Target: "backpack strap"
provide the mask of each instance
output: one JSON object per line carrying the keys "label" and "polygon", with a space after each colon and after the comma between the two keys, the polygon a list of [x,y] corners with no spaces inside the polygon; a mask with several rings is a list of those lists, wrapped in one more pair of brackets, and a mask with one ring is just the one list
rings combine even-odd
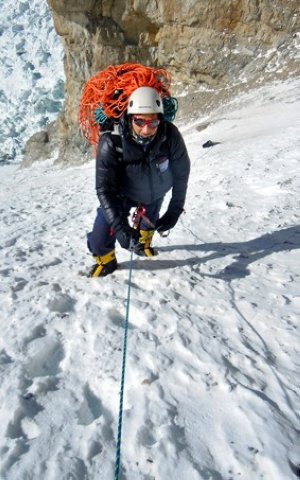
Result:
{"label": "backpack strap", "polygon": [[112,140],[116,150],[119,153],[123,153],[122,143],[121,139],[120,130],[120,126],[118,123],[114,123],[114,127],[112,131],[111,132]]}
{"label": "backpack strap", "polygon": [[[121,136],[120,131],[120,127],[119,123],[115,122],[114,122],[112,130],[105,131],[105,133],[110,133],[113,144],[116,152],[117,152],[118,156],[118,161],[120,164],[123,160],[123,150]],[[171,138],[169,126],[167,121],[166,124],[166,137],[169,153],[171,150],[170,144]]]}
{"label": "backpack strap", "polygon": [[119,156],[118,160],[121,161],[123,152],[122,144],[120,132],[120,128],[119,123],[114,123],[113,129],[111,132],[112,140],[116,151],[119,155]]}

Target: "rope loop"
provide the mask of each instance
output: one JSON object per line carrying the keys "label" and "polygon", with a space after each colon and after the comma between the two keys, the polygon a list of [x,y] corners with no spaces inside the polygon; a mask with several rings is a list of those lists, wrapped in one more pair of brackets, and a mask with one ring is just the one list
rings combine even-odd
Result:
{"label": "rope loop", "polygon": [[166,69],[150,67],[139,64],[131,63],[124,63],[124,64],[113,66],[109,66],[92,77],[83,85],[78,114],[78,120],[82,133],[88,144],[93,145],[95,150],[98,143],[101,131],[106,130],[106,126],[113,120],[117,121],[124,113],[127,107],[129,97],[133,91],[142,86],[148,86],[154,88],[163,100],[165,112],[165,120],[170,121],[174,120],[177,109],[177,100],[171,96],[170,90],[171,84],[171,75]]}

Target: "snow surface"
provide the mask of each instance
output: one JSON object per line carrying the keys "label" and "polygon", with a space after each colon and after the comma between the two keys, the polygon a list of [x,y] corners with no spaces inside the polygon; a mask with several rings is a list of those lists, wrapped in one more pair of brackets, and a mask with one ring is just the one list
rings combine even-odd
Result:
{"label": "snow surface", "polygon": [[0,58],[0,113],[1,117],[0,132],[0,164],[19,162],[27,139],[39,130],[44,130],[50,121],[55,120],[62,107],[64,96],[64,74],[62,58],[63,54],[62,44],[54,29],[51,15],[46,0],[35,0],[25,1],[6,0],[0,2]]}
{"label": "snow surface", "polygon": [[[265,87],[241,97],[214,113],[210,119],[198,120],[182,129],[192,159],[192,170],[185,213],[167,238],[155,238],[161,254],[155,259],[133,259],[122,443],[122,480],[141,480],[289,480],[297,477],[300,462],[299,433],[299,323],[300,301],[299,141],[300,81],[291,80]],[[93,160],[87,165],[62,170],[45,161],[23,171],[12,166],[1,167],[0,317],[1,333],[0,356],[1,391],[0,396],[0,478],[7,480],[75,480],[113,479],[118,413],[122,350],[130,253],[117,247],[120,268],[106,279],[92,279],[84,276],[93,262],[85,247],[85,236],[93,223],[97,200],[94,190],[94,164]],[[201,145],[209,139],[222,143],[204,150]],[[211,124],[199,132],[202,120]]]}

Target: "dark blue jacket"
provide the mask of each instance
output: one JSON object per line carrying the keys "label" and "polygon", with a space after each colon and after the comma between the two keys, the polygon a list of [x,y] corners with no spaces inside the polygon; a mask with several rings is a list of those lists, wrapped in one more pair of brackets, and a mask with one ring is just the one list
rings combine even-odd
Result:
{"label": "dark blue jacket", "polygon": [[108,223],[115,227],[124,222],[122,210],[122,198],[127,198],[138,204],[147,205],[163,197],[172,187],[172,196],[168,208],[168,212],[178,217],[182,213],[185,200],[190,169],[190,161],[184,141],[176,126],[167,122],[161,122],[155,137],[146,150],[132,139],[125,122],[120,122],[120,135],[115,135],[109,131],[101,134],[96,156],[96,188],[98,197]]}

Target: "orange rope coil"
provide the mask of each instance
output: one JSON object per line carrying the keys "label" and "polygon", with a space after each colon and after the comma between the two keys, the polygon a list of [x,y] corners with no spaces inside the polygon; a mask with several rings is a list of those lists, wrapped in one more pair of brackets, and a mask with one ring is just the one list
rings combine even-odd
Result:
{"label": "orange rope coil", "polygon": [[129,97],[133,91],[142,86],[148,86],[153,88],[158,92],[162,99],[170,96],[171,76],[164,68],[157,68],[147,67],[140,64],[127,63],[108,67],[104,70],[99,72],[85,83],[80,100],[80,104],[78,118],[81,130],[88,143],[92,145],[97,145],[99,139],[100,129],[99,123],[95,121],[95,111],[100,108],[107,118],[119,118],[126,109]]}

